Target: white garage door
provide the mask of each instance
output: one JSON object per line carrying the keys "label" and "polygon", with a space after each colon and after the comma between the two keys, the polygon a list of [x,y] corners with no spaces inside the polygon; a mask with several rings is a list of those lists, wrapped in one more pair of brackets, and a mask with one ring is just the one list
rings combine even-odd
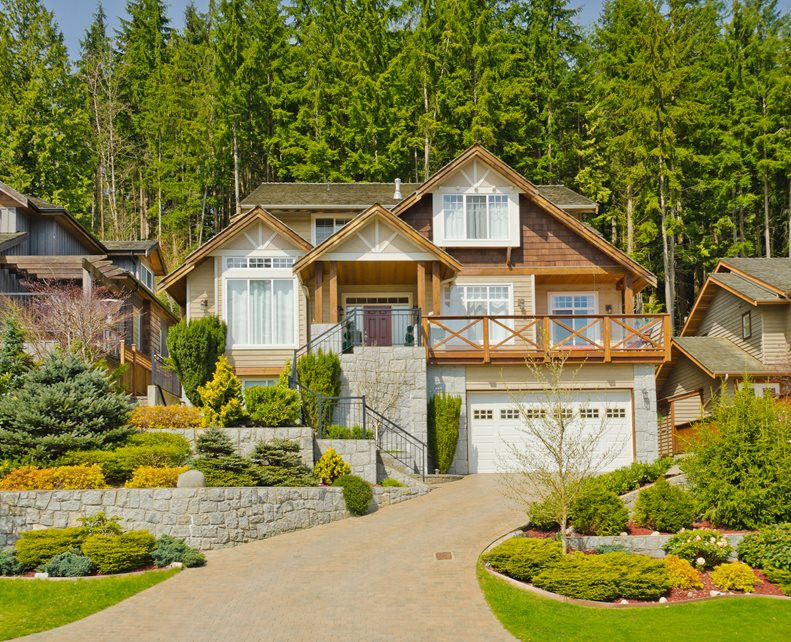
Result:
{"label": "white garage door", "polygon": [[[522,449],[531,441],[525,435],[524,424],[519,411],[520,406],[538,416],[545,411],[541,393],[520,393],[517,404],[509,393],[469,392],[468,398],[469,454],[470,473],[502,472],[519,468],[510,444]],[[575,430],[599,431],[604,421],[607,429],[601,440],[602,450],[611,450],[615,457],[601,472],[630,464],[633,460],[631,395],[628,390],[618,391],[576,391],[569,393],[570,405],[577,424]]]}

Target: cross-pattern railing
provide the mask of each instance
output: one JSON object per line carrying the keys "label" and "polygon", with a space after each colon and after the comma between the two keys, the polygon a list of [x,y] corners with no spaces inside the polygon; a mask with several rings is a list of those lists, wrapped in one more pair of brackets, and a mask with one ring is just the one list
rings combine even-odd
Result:
{"label": "cross-pattern railing", "polygon": [[545,357],[552,354],[564,354],[570,358],[608,362],[616,360],[630,361],[662,362],[669,359],[670,335],[670,320],[667,314],[651,315],[599,315],[461,316],[445,315],[424,317],[422,327],[428,361],[478,361],[484,363]]}

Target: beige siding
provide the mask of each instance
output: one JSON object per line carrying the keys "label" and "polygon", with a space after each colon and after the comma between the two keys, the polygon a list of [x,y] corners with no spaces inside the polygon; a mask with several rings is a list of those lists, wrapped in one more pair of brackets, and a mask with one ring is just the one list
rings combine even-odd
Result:
{"label": "beige siding", "polygon": [[696,395],[673,401],[673,416],[676,426],[692,423],[699,420],[703,417],[704,411],[700,395]]}
{"label": "beige siding", "polygon": [[290,211],[276,210],[270,212],[287,225],[294,231],[306,240],[312,243],[312,220],[310,212],[300,211]]}
{"label": "beige siding", "polygon": [[[188,281],[187,290],[188,297],[187,304],[189,319],[198,319],[210,314],[219,314],[215,300],[214,258],[208,258],[191,272],[187,277]],[[203,300],[207,301],[207,308],[202,304]]]}
{"label": "beige siding", "polygon": [[791,344],[791,306],[763,306],[760,310],[762,317],[762,343],[763,363],[771,365],[785,365],[791,367],[791,357],[789,345]]}
{"label": "beige siding", "polygon": [[702,404],[707,407],[713,395],[716,395],[719,388],[719,380],[714,379],[704,372],[686,356],[679,354],[672,365],[672,369],[662,389],[659,393],[659,398],[666,398],[695,391],[702,390]]}
{"label": "beige siding", "polygon": [[536,279],[535,294],[536,314],[541,315],[549,314],[549,294],[557,292],[596,292],[598,300],[598,314],[605,314],[607,305],[611,306],[614,314],[622,313],[622,293],[616,288],[614,283],[598,283],[594,282],[562,284],[552,283],[542,283],[539,275]]}
{"label": "beige siding", "polygon": [[[759,309],[726,291],[719,289],[713,298],[705,314],[701,325],[696,334],[700,336],[718,336],[725,337],[756,358],[761,360],[762,344],[761,338],[762,330],[762,321]],[[749,311],[751,315],[751,337],[747,339],[742,339],[742,314]]]}
{"label": "beige siding", "polygon": [[[513,297],[513,315],[534,315],[535,300],[534,295],[534,275],[465,276],[461,274],[454,283],[461,285],[471,284],[506,285],[512,285]],[[428,309],[430,309],[431,293],[427,291]],[[430,290],[430,279],[426,287]]]}
{"label": "beige siding", "polygon": [[[633,366],[625,364],[588,364],[581,367],[570,365],[565,369],[563,379],[571,387],[589,389],[612,389],[633,387],[634,377]],[[466,366],[466,378],[467,388],[471,390],[535,389],[541,387],[527,366],[488,366]]]}
{"label": "beige siding", "polygon": [[289,349],[228,349],[225,354],[236,370],[243,369],[268,370],[279,373],[283,368],[286,362],[292,358],[293,354],[293,350]]}

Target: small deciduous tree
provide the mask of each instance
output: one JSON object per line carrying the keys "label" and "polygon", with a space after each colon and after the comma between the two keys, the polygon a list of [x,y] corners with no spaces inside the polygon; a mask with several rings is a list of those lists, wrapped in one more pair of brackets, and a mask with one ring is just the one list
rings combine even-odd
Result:
{"label": "small deciduous tree", "polygon": [[543,362],[527,362],[528,379],[536,383],[539,389],[539,404],[528,404],[523,395],[516,391],[510,391],[510,395],[517,409],[521,422],[520,432],[523,438],[507,444],[508,462],[499,462],[501,469],[512,474],[504,476],[506,491],[511,497],[524,504],[529,511],[532,504],[540,504],[544,518],[551,518],[560,525],[564,553],[568,551],[567,532],[572,504],[582,495],[589,480],[612,463],[619,451],[616,443],[606,447],[604,439],[610,428],[604,416],[597,425],[587,417],[586,406],[577,402],[573,392],[579,367],[573,370],[566,367],[567,357],[547,353]]}
{"label": "small deciduous tree", "polygon": [[203,318],[189,321],[181,321],[169,330],[167,341],[169,355],[168,364],[178,375],[187,397],[192,404],[197,406],[203,405],[197,388],[212,379],[218,357],[225,351],[227,328],[226,324],[216,316],[208,316]]}

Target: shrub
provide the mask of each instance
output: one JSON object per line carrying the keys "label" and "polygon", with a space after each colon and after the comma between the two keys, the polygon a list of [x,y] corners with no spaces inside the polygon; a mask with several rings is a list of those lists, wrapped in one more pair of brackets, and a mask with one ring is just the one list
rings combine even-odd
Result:
{"label": "shrub", "polygon": [[155,546],[151,553],[151,557],[157,567],[164,567],[176,562],[180,562],[186,567],[191,567],[202,566],[206,564],[205,556],[194,548],[188,546],[184,540],[167,535],[162,535],[156,542]]}
{"label": "shrub", "polygon": [[617,535],[626,530],[628,520],[628,512],[622,500],[615,493],[601,488],[595,487],[588,489],[571,504],[571,522],[576,532],[584,534],[606,536]]}
{"label": "shrub", "polygon": [[769,581],[778,585],[784,594],[791,597],[791,570],[779,569],[771,567],[764,568],[764,570]]}
{"label": "shrub", "polygon": [[[259,476],[257,468],[252,462],[234,453],[232,443],[222,431],[209,431],[201,437],[207,436],[202,445],[204,456],[199,457],[192,460],[191,467],[204,473],[206,485],[214,487],[246,487],[257,486],[259,482]],[[219,454],[227,451],[231,450],[231,454]],[[199,452],[201,447],[199,438]]]}
{"label": "shrub", "polygon": [[657,460],[652,463],[636,462],[629,465],[601,475],[595,478],[595,482],[618,495],[622,495],[643,485],[652,483],[666,473],[672,465],[673,461],[669,456]]}
{"label": "shrub", "polygon": [[91,560],[86,556],[74,551],[68,551],[57,555],[44,565],[43,570],[52,577],[79,577],[86,576],[92,573],[94,566]]}
{"label": "shrub", "polygon": [[314,473],[324,484],[332,484],[338,478],[344,475],[349,475],[351,472],[351,468],[333,448],[329,448],[316,463],[314,467]]}
{"label": "shrub", "polygon": [[132,405],[128,396],[115,390],[113,382],[107,371],[100,367],[82,362],[74,356],[54,351],[47,355],[41,367],[28,371],[21,386],[13,395],[0,396],[0,460],[5,458],[32,463],[47,463],[55,461],[70,450],[107,449],[124,442],[132,431],[127,422]]}
{"label": "shrub", "polygon": [[199,454],[205,457],[221,457],[235,454],[235,448],[229,436],[223,431],[217,428],[210,428],[198,436],[196,442],[196,449]]}
{"label": "shrub", "polygon": [[129,422],[132,426],[145,430],[175,428],[196,428],[202,426],[202,415],[199,408],[193,406],[179,405],[170,405],[168,406],[137,406],[132,412]]}
{"label": "shrub", "polygon": [[34,466],[23,466],[12,471],[0,481],[0,490],[41,490],[70,489],[98,489],[107,487],[101,467],[94,465],[77,465],[40,469]]}
{"label": "shrub", "polygon": [[57,555],[80,547],[86,536],[84,529],[72,527],[73,528],[47,529],[22,532],[16,544],[17,560],[24,570],[32,570],[47,562]]}
{"label": "shrub", "polygon": [[10,576],[22,574],[22,568],[17,559],[16,552],[10,549],[0,550],[0,576]]}
{"label": "shrub", "polygon": [[176,467],[183,464],[189,453],[189,442],[180,436],[160,434],[162,435],[138,435],[134,437],[175,437],[184,443],[164,443],[148,445],[133,445],[121,447],[114,451],[89,451],[68,453],[64,460],[76,464],[95,464],[100,467],[108,481],[113,484],[122,484],[131,478],[134,470],[141,467]]}
{"label": "shrub", "polygon": [[530,528],[541,531],[551,531],[559,528],[559,524],[555,516],[555,508],[556,504],[552,497],[548,497],[543,500],[531,502],[528,506],[527,511]]}
{"label": "shrub", "polygon": [[225,352],[227,328],[225,323],[215,316],[209,316],[187,322],[183,320],[168,330],[167,343],[169,357],[168,362],[178,375],[187,397],[194,406],[201,406],[201,400],[197,388],[212,379],[217,358]]}
{"label": "shrub", "polygon": [[289,468],[296,468],[302,466],[300,447],[296,441],[278,438],[268,441],[261,441],[256,445],[251,457],[255,463],[264,466],[273,466]]}
{"label": "shrub", "polygon": [[764,527],[758,532],[745,535],[737,548],[739,559],[754,567],[761,568],[771,567],[784,570],[791,571],[791,522]]}
{"label": "shrub", "polygon": [[2,319],[2,337],[0,341],[0,376],[0,394],[18,388],[22,383],[25,375],[30,369],[32,364],[30,356],[24,351],[24,344],[25,334],[17,320],[8,315]]}
{"label": "shrub", "polygon": [[352,515],[359,516],[364,515],[367,511],[373,496],[370,485],[363,479],[354,475],[347,474],[338,478],[333,482],[333,486],[339,486],[343,488],[343,495],[345,502],[347,508]]}
{"label": "shrub", "polygon": [[382,481],[381,485],[384,487],[405,487],[407,485],[398,480],[393,478],[387,478]]}
{"label": "shrub", "polygon": [[369,429],[363,430],[361,426],[357,425],[350,427],[335,424],[331,424],[322,428],[322,439],[373,439],[373,430]]}
{"label": "shrub", "polygon": [[170,467],[166,468],[146,467],[140,467],[134,470],[131,479],[125,483],[125,488],[169,488],[176,487],[179,475],[190,469],[184,465],[183,467]]}
{"label": "shrub", "polygon": [[290,425],[295,425],[299,422],[301,405],[298,391],[280,385],[273,386],[258,386],[247,388],[244,392],[245,408],[251,419],[256,425],[274,427]]}
{"label": "shrub", "polygon": [[436,466],[442,474],[446,474],[451,467],[456,450],[459,433],[459,422],[461,410],[461,398],[443,392],[433,396],[429,402],[428,411],[428,436],[429,448]]}
{"label": "shrub", "polygon": [[146,565],[150,560],[150,555],[155,545],[155,537],[147,531],[140,530],[127,532],[119,535],[107,535],[97,534],[88,536],[82,544],[82,551],[95,565],[101,573],[108,574],[134,570]]}
{"label": "shrub", "polygon": [[221,355],[217,360],[216,367],[213,378],[205,384],[197,388],[201,399],[204,425],[223,427],[238,425],[246,417],[242,401],[242,389],[240,380],[235,375],[232,367],[225,356]]}
{"label": "shrub", "polygon": [[694,500],[690,493],[679,487],[668,483],[665,479],[659,479],[655,484],[640,491],[635,505],[635,520],[639,525],[658,531],[675,533],[682,528],[691,528],[695,517]]}
{"label": "shrub", "polygon": [[562,547],[561,543],[553,539],[541,539],[522,537],[514,537],[499,545],[487,553],[483,555],[483,560],[491,565],[497,571],[520,581],[531,582],[534,576],[540,571],[557,563],[563,558]]}
{"label": "shrub", "polygon": [[[341,379],[341,373],[340,358],[333,352],[326,352],[319,350],[315,352],[309,352],[298,359],[296,369],[298,382],[303,386],[313,392],[328,397],[336,397],[340,395]],[[305,419],[312,428],[317,429],[319,422],[317,400],[315,396],[306,391],[301,391],[302,404],[305,414]],[[322,425],[329,424],[333,416],[334,405],[331,401],[322,405]]]}
{"label": "shrub", "polygon": [[791,417],[782,413],[780,404],[770,397],[755,396],[749,386],[743,386],[730,398],[723,396],[714,405],[711,420],[712,426],[708,430],[701,428],[691,453],[682,463],[703,516],[714,524],[734,528],[751,529],[778,522],[791,521]]}
{"label": "shrub", "polygon": [[664,561],[628,553],[611,553],[599,555],[586,555],[579,552],[564,556],[558,563],[544,569],[533,577],[532,583],[539,588],[570,597],[600,601],[612,601],[618,599],[655,600],[667,593],[670,588],[670,581]]}
{"label": "shrub", "polygon": [[164,432],[142,432],[130,436],[127,442],[127,446],[139,446],[154,447],[165,446],[170,447],[179,452],[183,458],[189,456],[192,448],[189,440],[181,435]]}
{"label": "shrub", "polygon": [[108,518],[103,511],[91,516],[83,517],[78,519],[86,536],[97,534],[120,534],[124,531],[120,525],[120,518],[116,516]]}
{"label": "shrub", "polygon": [[715,530],[702,529],[690,530],[683,530],[670,538],[662,548],[666,552],[686,560],[697,567],[709,568],[725,561],[733,550],[727,539]]}
{"label": "shrub", "polygon": [[749,593],[754,591],[754,587],[759,581],[750,567],[746,564],[738,562],[720,564],[710,573],[710,577],[713,583],[718,587],[724,590],[735,590]]}
{"label": "shrub", "polygon": [[253,473],[256,477],[257,485],[262,486],[300,487],[307,486],[314,486],[318,485],[318,480],[311,470],[303,466],[293,467],[269,466],[258,466],[253,469]]}
{"label": "shrub", "polygon": [[664,559],[670,581],[673,588],[686,589],[700,589],[704,587],[698,571],[686,560],[673,555],[667,555]]}

